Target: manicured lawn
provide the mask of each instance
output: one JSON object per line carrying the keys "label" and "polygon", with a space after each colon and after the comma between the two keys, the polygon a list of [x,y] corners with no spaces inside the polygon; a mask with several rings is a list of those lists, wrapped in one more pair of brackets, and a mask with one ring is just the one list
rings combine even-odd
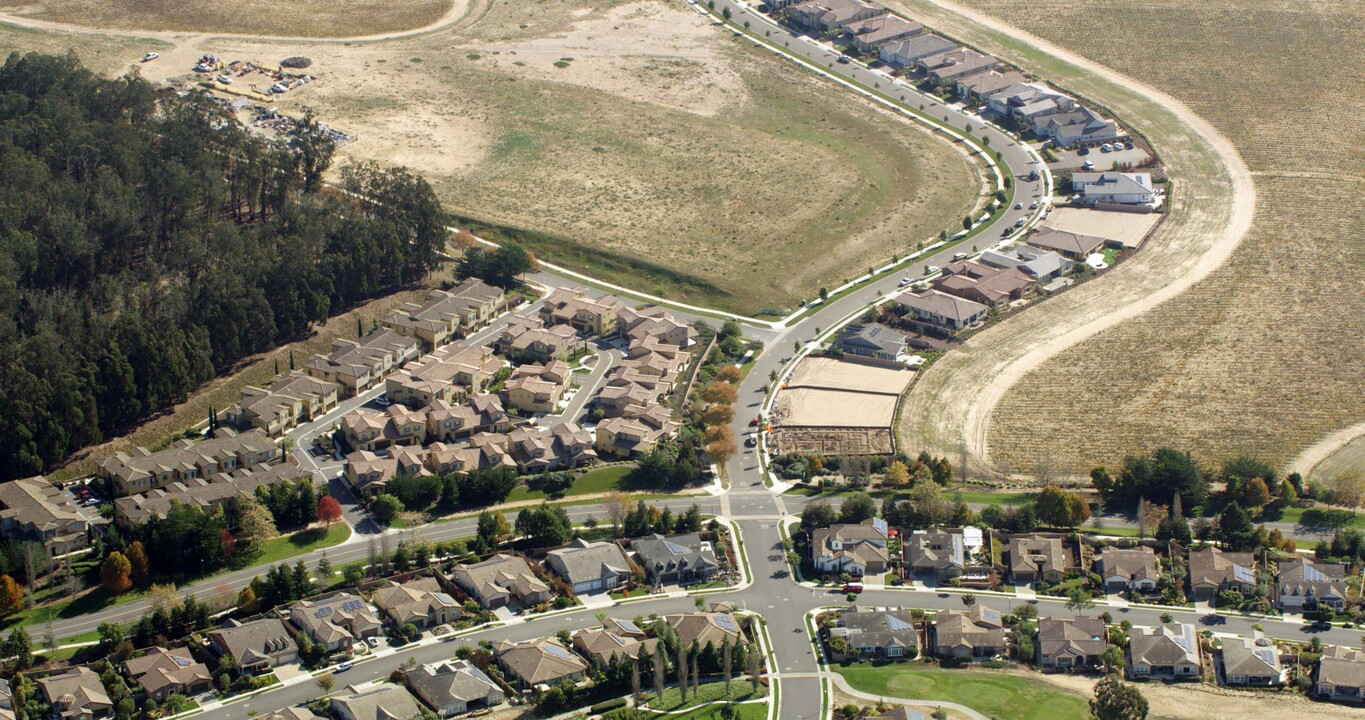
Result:
{"label": "manicured lawn", "polygon": [[[605,493],[614,490],[628,491],[632,489],[626,479],[633,467],[627,466],[610,466],[589,471],[576,479],[573,484],[562,496],[567,497],[582,495]],[[520,485],[511,492],[504,502],[510,503],[529,500],[548,499],[552,497],[543,491],[531,489],[525,485]]]}
{"label": "manicured lawn", "polygon": [[1088,698],[1053,688],[1041,680],[994,671],[973,669],[947,670],[918,663],[874,665],[858,662],[845,667],[836,665],[832,668],[844,676],[855,689],[884,696],[955,702],[970,707],[989,716],[1009,720],[1084,720],[1089,718]]}
{"label": "manicured lawn", "polygon": [[[1312,507],[1294,507],[1285,508],[1277,522],[1292,523],[1298,526],[1302,521],[1302,516],[1304,512]],[[1349,528],[1365,529],[1365,516],[1357,515],[1348,523],[1343,527]]]}
{"label": "manicured lawn", "polygon": [[760,685],[756,694],[753,691],[753,687],[746,677],[732,680],[729,694],[727,695],[724,682],[709,682],[701,684],[695,697],[690,692],[686,701],[681,700],[677,688],[667,688],[659,699],[649,702],[650,709],[668,711],[680,709],[703,703],[724,700],[738,702],[765,697],[767,693],[766,687]]}
{"label": "manicured lawn", "polygon": [[1085,533],[1126,537],[1137,537],[1138,533],[1137,528],[1121,527],[1112,527],[1098,528],[1091,526],[1086,526],[1079,529],[1080,532]]}
{"label": "manicured lawn", "polygon": [[327,528],[313,528],[300,531],[268,541],[264,545],[260,554],[253,563],[257,565],[273,564],[306,553],[340,544],[351,536],[351,528],[344,523],[338,522]]}
{"label": "manicured lawn", "polygon": [[[677,714],[659,715],[661,720],[713,720],[720,717],[720,706],[714,705],[697,708],[691,711]],[[735,717],[739,720],[766,720],[768,713],[768,707],[766,703],[749,703],[736,706],[737,713]]]}
{"label": "manicured lawn", "polygon": [[979,505],[998,505],[1017,506],[1026,504],[1035,501],[1036,493],[997,493],[978,491],[950,491],[943,493],[955,500],[960,496],[962,500],[970,504]]}

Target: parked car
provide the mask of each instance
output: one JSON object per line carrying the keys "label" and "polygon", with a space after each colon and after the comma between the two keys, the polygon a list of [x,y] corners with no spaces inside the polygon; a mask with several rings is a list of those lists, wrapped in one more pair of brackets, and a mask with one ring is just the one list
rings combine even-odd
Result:
{"label": "parked car", "polygon": [[840,64],[848,64],[850,61],[848,57],[840,55],[836,61]]}
{"label": "parked car", "polygon": [[142,62],[148,62],[159,58],[159,53],[155,52],[149,52],[144,55]]}
{"label": "parked car", "polygon": [[898,287],[903,287],[907,286],[910,282],[910,278],[903,278],[898,282]]}
{"label": "parked car", "polygon": [[1034,201],[1030,204],[1029,208],[1031,209],[1035,209],[1039,206],[1039,202],[1038,201]]}
{"label": "parked car", "polygon": [[745,446],[752,448],[758,446],[758,440],[756,435],[751,435],[746,438]]}
{"label": "parked car", "polygon": [[1083,147],[1077,150],[1077,155],[1083,156],[1089,154],[1090,150],[1088,147]]}
{"label": "parked car", "polygon": [[930,275],[936,273],[940,271],[939,267],[935,265],[928,265],[925,269],[925,274]]}
{"label": "parked car", "polygon": [[953,260],[956,261],[965,260],[968,256],[968,254],[964,252],[958,252],[953,255]]}
{"label": "parked car", "polygon": [[1023,227],[1026,221],[1026,218],[1019,218],[1014,225],[1015,228]]}
{"label": "parked car", "polygon": [[348,661],[337,664],[335,672],[344,672],[350,670],[353,666],[352,662]]}
{"label": "parked car", "polygon": [[1017,210],[1024,208],[1022,202],[1018,202],[1020,203],[1016,203],[1015,208]]}
{"label": "parked car", "polygon": [[216,79],[216,81],[222,84],[228,85],[233,83],[233,79],[229,75],[225,74],[220,74]]}
{"label": "parked car", "polygon": [[1084,170],[1092,170],[1096,168],[1093,162],[1087,160],[1083,165]]}
{"label": "parked car", "polygon": [[860,583],[851,583],[845,583],[843,587],[843,592],[850,593],[861,593],[865,587]]}
{"label": "parked car", "polygon": [[1132,142],[1127,142],[1125,143],[1124,144],[1124,149],[1131,150],[1135,147],[1134,146]]}
{"label": "parked car", "polygon": [[749,427],[755,427],[759,425],[761,418],[760,416],[755,416],[749,423]]}

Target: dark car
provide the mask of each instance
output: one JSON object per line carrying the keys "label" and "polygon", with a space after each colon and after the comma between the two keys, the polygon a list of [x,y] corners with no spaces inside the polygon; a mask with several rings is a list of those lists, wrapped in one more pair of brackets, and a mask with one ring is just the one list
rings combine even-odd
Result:
{"label": "dark car", "polygon": [[843,64],[848,64],[850,61],[847,56],[840,56],[837,60],[838,63]]}

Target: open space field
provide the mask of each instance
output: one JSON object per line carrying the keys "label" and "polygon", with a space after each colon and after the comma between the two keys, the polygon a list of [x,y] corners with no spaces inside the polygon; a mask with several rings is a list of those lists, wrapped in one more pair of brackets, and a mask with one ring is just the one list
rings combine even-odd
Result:
{"label": "open space field", "polygon": [[778,398],[777,405],[782,416],[781,425],[788,427],[822,427],[839,428],[862,427],[887,427],[893,420],[897,399],[895,395],[803,388],[797,388],[782,391]]}
{"label": "open space field", "polygon": [[165,52],[173,46],[162,41],[111,35],[97,35],[37,30],[0,22],[0,53],[6,56],[13,52],[39,52],[61,55],[74,50],[85,66],[98,73],[111,74],[120,74],[139,59],[145,52],[154,51]]}
{"label": "open space field", "polygon": [[790,306],[938,235],[983,201],[981,175],[959,149],[719,30],[682,4],[604,0],[548,0],[534,5],[505,3],[441,31],[380,43],[281,43],[211,38],[198,49],[224,57],[269,61],[304,52],[320,80],[277,99],[280,109],[292,113],[311,106],[329,123],[359,136],[340,151],[347,158],[408,166],[428,177],[452,212],[533,232],[516,236],[542,257],[648,292],[738,311]]}
{"label": "open space field", "polygon": [[969,669],[947,670],[919,663],[901,663],[876,666],[870,664],[836,665],[832,668],[844,677],[854,689],[884,696],[955,702],[970,707],[988,716],[1009,720],[1084,720],[1090,717],[1086,697],[1080,694],[1050,686],[1038,678],[1008,672]]}
{"label": "open space field", "polygon": [[452,0],[290,0],[284,3],[265,0],[0,0],[0,11],[31,19],[103,29],[235,33],[259,35],[320,37],[347,37],[406,31],[437,23],[452,7]]}
{"label": "open space field", "polygon": [[841,361],[833,358],[809,357],[802,360],[787,383],[788,388],[819,388],[899,395],[913,379],[915,372],[908,369],[892,369]]}
{"label": "open space field", "polygon": [[[1210,462],[1246,450],[1281,464],[1325,434],[1365,419],[1359,391],[1365,383],[1365,315],[1359,309],[1365,262],[1358,243],[1365,234],[1365,159],[1359,151],[1365,136],[1360,111],[1365,77],[1341,70],[1338,57],[1357,56],[1365,20],[1359,4],[1330,2],[1283,3],[1266,0],[1223,0],[1196,3],[1162,0],[1137,5],[1119,0],[1039,5],[1015,0],[971,0],[969,5],[1178,97],[1231,140],[1250,168],[1256,189],[1256,210],[1251,230],[1220,267],[1182,294],[1133,319],[1098,334],[1036,366],[995,408],[989,423],[990,456],[1022,469],[1046,454],[1083,468],[1117,460],[1123,452],[1164,443],[1189,449]],[[1157,233],[1157,248],[1185,227],[1192,202],[1207,206],[1227,203],[1227,197],[1195,175],[1179,139],[1154,128],[1152,143],[1184,181],[1175,187],[1176,217]],[[1094,286],[1096,291],[1110,290],[1131,261]],[[1302,61],[1285,64],[1285,47]],[[1101,17],[1105,32],[1092,32]],[[1107,299],[1118,308],[1121,296]]]}
{"label": "open space field", "polygon": [[1139,246],[1151,230],[1163,216],[1157,213],[1142,214],[1064,207],[1052,211],[1045,224],[1053,228],[1115,240],[1130,248]]}
{"label": "open space field", "polygon": [[1339,473],[1350,469],[1365,470],[1365,436],[1361,436],[1343,446],[1313,467],[1308,476],[1310,480],[1320,481],[1333,477]]}

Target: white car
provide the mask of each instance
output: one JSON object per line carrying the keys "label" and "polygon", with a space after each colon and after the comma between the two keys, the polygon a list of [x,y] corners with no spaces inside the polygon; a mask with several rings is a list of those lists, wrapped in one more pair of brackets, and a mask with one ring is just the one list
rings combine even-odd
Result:
{"label": "white car", "polygon": [[1034,201],[1030,204],[1029,208],[1031,209],[1035,209],[1039,206],[1039,202],[1038,201]]}
{"label": "white car", "polygon": [[159,53],[155,52],[149,52],[144,55],[142,62],[148,62],[159,58]]}
{"label": "white car", "polygon": [[953,255],[953,261],[958,261],[965,260],[968,256],[968,254],[964,252],[958,252]]}
{"label": "white car", "polygon": [[904,287],[910,284],[910,278],[903,278],[898,282],[898,287]]}
{"label": "white car", "polygon": [[380,642],[378,637],[370,637],[366,639],[367,644],[372,648],[376,648],[379,646]]}
{"label": "white car", "polygon": [[925,274],[930,275],[938,272],[942,269],[935,265],[928,265],[925,269]]}
{"label": "white car", "polygon": [[1014,209],[1018,210],[1023,209],[1023,205],[1021,201],[1020,203],[1016,203],[1015,207]]}
{"label": "white car", "polygon": [[229,85],[233,83],[233,79],[229,75],[223,74],[217,77],[216,81],[222,84]]}

